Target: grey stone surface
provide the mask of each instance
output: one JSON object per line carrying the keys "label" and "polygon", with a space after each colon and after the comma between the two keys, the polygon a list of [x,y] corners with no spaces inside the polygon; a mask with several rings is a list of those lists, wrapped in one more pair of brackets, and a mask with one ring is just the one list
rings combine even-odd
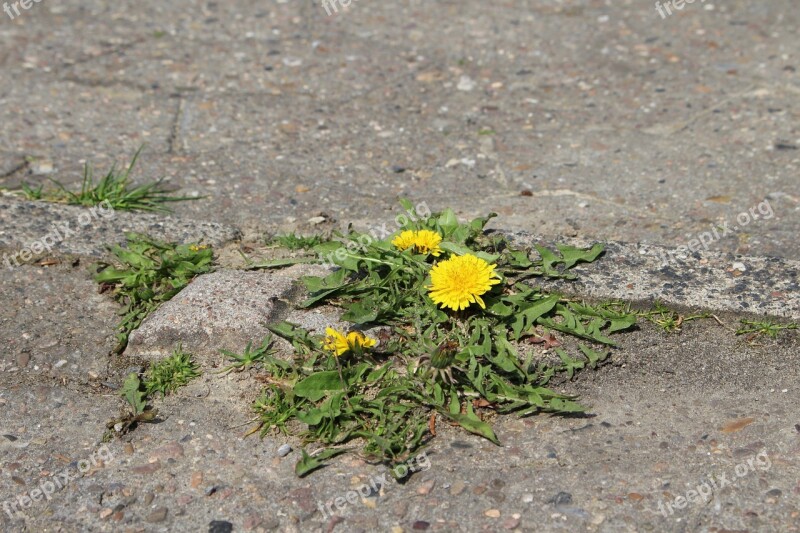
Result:
{"label": "grey stone surface", "polygon": [[321,275],[327,270],[315,265],[299,265],[285,269],[266,271],[219,271],[197,277],[190,285],[148,317],[131,335],[125,355],[151,359],[160,359],[169,355],[179,343],[205,367],[215,366],[225,359],[220,353],[221,348],[239,354],[250,341],[257,347],[269,332],[266,325],[289,318],[294,301],[303,293],[298,279],[304,275]]}
{"label": "grey stone surface", "polygon": [[[694,252],[640,244],[610,242],[605,244],[606,253],[596,262],[577,266],[574,271],[578,278],[572,281],[534,281],[548,288],[595,299],[615,299],[651,304],[657,300],[673,306],[694,307],[716,311],[737,311],[759,315],[767,315],[797,320],[800,316],[800,262],[788,259],[742,256],[699,251]],[[528,248],[538,244],[552,248],[553,244],[533,236],[519,233],[511,236],[520,246]],[[565,242],[580,246],[590,246],[590,241],[573,239]]]}
{"label": "grey stone surface", "polygon": [[[0,168],[14,168],[20,154],[50,159],[57,179],[77,183],[85,159],[101,167],[129,157],[143,142],[148,144],[136,180],[165,176],[188,192],[210,196],[208,200],[176,206],[181,215],[243,226],[295,229],[322,211],[343,223],[362,221],[366,225],[392,220],[399,195],[428,201],[432,208],[455,207],[466,217],[497,210],[503,217],[502,226],[552,237],[574,234],[599,239],[677,246],[770,198],[776,215],[714,243],[715,251],[799,258],[800,196],[796,99],[799,92],[797,11],[790,0],[757,3],[745,0],[689,5],[662,19],[652,2],[629,0],[607,4],[556,1],[497,4],[482,2],[360,2],[329,17],[318,1],[197,5],[183,1],[144,6],[131,3],[70,2],[41,5],[0,26],[2,80],[0,84]],[[27,167],[0,179],[0,186],[45,179]]]}
{"label": "grey stone surface", "polygon": [[117,306],[106,296],[98,293],[98,287],[86,270],[62,264],[46,268],[24,266],[12,270],[0,269],[0,301],[5,302],[0,308],[0,345],[2,349],[0,373],[9,376],[27,375],[31,378],[39,378],[46,382],[52,379],[64,379],[81,383],[105,381],[110,360],[109,354],[114,347]]}
{"label": "grey stone surface", "polygon": [[[26,262],[39,259],[52,253],[81,255],[98,257],[107,254],[109,245],[125,243],[125,232],[143,233],[158,239],[182,243],[198,242],[218,246],[240,237],[239,230],[222,224],[183,219],[176,217],[151,214],[134,213],[110,209],[104,205],[97,209],[52,203],[23,201],[11,198],[0,198],[0,259],[3,268],[15,267]],[[17,254],[26,250],[26,256]]]}

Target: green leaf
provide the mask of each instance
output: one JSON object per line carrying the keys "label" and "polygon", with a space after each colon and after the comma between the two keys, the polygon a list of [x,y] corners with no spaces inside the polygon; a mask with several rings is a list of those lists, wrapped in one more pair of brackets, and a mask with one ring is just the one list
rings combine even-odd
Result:
{"label": "green leaf", "polygon": [[459,225],[457,217],[455,213],[451,208],[446,208],[440,215],[437,221],[437,224],[446,238],[451,234],[457,229]]}
{"label": "green leaf", "polygon": [[136,373],[130,373],[124,382],[122,388],[121,393],[134,410],[134,414],[137,415],[144,412],[146,406],[145,393],[140,390],[141,382]]}
{"label": "green leaf", "polygon": [[301,398],[306,398],[312,401],[317,401],[324,397],[330,391],[342,390],[343,386],[338,371],[324,371],[315,373],[296,384],[294,388],[294,393]]}
{"label": "green leaf", "polygon": [[472,409],[471,403],[467,403],[467,414],[449,414],[448,416],[469,432],[483,437],[500,446],[500,443],[490,425],[480,420]]}
{"label": "green leaf", "polygon": [[560,298],[557,294],[538,299],[532,303],[524,306],[520,306],[520,309],[513,319],[512,328],[514,335],[514,340],[519,340],[522,334],[528,330],[539,318],[549,313],[554,309]]}
{"label": "green leaf", "polygon": [[305,449],[301,450],[302,458],[295,464],[295,473],[298,477],[302,477],[319,468],[326,466],[325,460],[329,459],[347,452],[349,451],[349,449],[341,448],[329,448],[312,456],[307,453]]}
{"label": "green leaf", "polygon": [[593,262],[604,252],[604,246],[598,243],[588,250],[578,248],[573,246],[558,244],[556,246],[563,257],[564,268],[569,269],[579,262]]}
{"label": "green leaf", "polygon": [[277,259],[260,263],[247,264],[246,269],[247,270],[268,269],[285,267],[300,264],[318,263],[319,259],[315,257],[300,257],[296,258],[291,258]]}
{"label": "green leaf", "polygon": [[481,251],[475,251],[466,246],[446,241],[440,244],[440,248],[460,256],[463,255],[473,255],[489,263],[494,263],[500,256],[500,254],[491,254]]}

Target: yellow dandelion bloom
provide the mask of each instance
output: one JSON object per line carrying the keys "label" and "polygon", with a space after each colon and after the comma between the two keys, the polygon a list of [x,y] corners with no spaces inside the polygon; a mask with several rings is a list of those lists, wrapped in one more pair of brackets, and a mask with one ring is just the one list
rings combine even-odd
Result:
{"label": "yellow dandelion bloom", "polygon": [[326,337],[322,343],[324,349],[334,352],[334,355],[340,356],[350,351],[354,351],[361,349],[370,348],[376,344],[376,340],[365,336],[362,332],[352,331],[347,333],[346,335],[332,328],[326,328]]}
{"label": "yellow dandelion bloom", "polygon": [[472,255],[465,255],[452,257],[435,265],[431,270],[431,284],[429,288],[429,295],[435,304],[457,311],[468,308],[470,304],[477,302],[482,308],[486,308],[481,295],[490,290],[492,286],[500,282],[494,266],[484,260]]}
{"label": "yellow dandelion bloom", "polygon": [[415,247],[418,253],[430,254],[436,257],[440,255],[443,252],[439,246],[442,241],[442,237],[437,232],[429,230],[421,230],[416,232],[415,239]]}
{"label": "yellow dandelion bloom", "polygon": [[189,246],[189,248],[191,251],[196,252],[208,248],[208,245],[199,245],[193,244]]}
{"label": "yellow dandelion bloom", "polygon": [[442,241],[442,237],[437,232],[429,230],[423,230],[415,231],[407,230],[402,232],[392,240],[392,244],[398,249],[403,250],[413,248],[416,253],[426,254],[430,254],[436,257],[443,253],[439,246]]}

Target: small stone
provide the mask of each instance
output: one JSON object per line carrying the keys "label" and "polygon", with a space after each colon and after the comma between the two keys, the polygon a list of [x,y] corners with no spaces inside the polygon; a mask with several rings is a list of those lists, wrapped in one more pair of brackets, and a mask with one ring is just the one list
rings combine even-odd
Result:
{"label": "small stone", "polygon": [[134,447],[132,443],[129,442],[124,444],[123,450],[126,455],[132,455],[134,452]]}
{"label": "small stone", "polygon": [[450,493],[452,496],[456,496],[460,494],[465,490],[466,486],[466,485],[463,481],[459,480],[455,482],[454,482],[450,488]]}
{"label": "small stone", "polygon": [[485,511],[484,515],[491,518],[499,518],[501,514],[499,510],[497,509],[490,509],[486,511]]}
{"label": "small stone", "polygon": [[154,498],[154,494],[149,492],[144,495],[143,501],[145,506],[148,506],[153,502]]}
{"label": "small stone", "polygon": [[104,520],[111,516],[114,512],[113,509],[109,508],[105,508],[99,513],[99,517]]}
{"label": "small stone", "polygon": [[167,519],[168,510],[163,507],[159,507],[151,513],[144,520],[149,523],[158,523],[162,522]]}
{"label": "small stone", "polygon": [[253,530],[257,528],[263,524],[263,518],[259,514],[253,513],[246,517],[243,523],[243,528],[246,530]]}
{"label": "small stone", "polygon": [[233,524],[227,521],[215,520],[209,523],[209,533],[231,533],[233,530]]}
{"label": "small stone", "polygon": [[740,272],[745,272],[747,269],[744,263],[738,262],[734,262],[732,265],[732,269],[735,270],[742,271]]}
{"label": "small stone", "polygon": [[412,525],[412,529],[417,530],[426,530],[430,527],[430,523],[426,521],[418,520],[419,521],[415,521]]}
{"label": "small stone", "polygon": [[457,88],[460,91],[467,91],[465,92],[472,91],[475,87],[477,83],[468,76],[461,76],[458,83]]}
{"label": "small stone", "polygon": [[423,483],[422,485],[417,488],[417,494],[423,495],[427,495],[432,491],[435,486],[436,481],[433,479]]}
{"label": "small stone", "polygon": [[192,475],[190,483],[191,488],[197,488],[202,484],[203,480],[203,473],[201,472],[194,472]]}
{"label": "small stone", "polygon": [[532,503],[534,499],[534,496],[531,494],[525,494],[522,499],[523,502],[526,503]]}
{"label": "small stone", "polygon": [[285,444],[281,446],[280,446],[277,452],[280,457],[284,457],[291,453],[292,449],[290,445],[286,444]]}
{"label": "small stone", "polygon": [[30,360],[30,355],[27,353],[20,353],[17,357],[17,365],[21,368],[25,368],[28,364]]}
{"label": "small stone", "polygon": [[176,442],[172,442],[157,449],[150,455],[150,461],[158,460],[165,461],[169,459],[176,459],[184,455],[184,451],[183,446]]}
{"label": "small stone", "polygon": [[515,529],[520,525],[520,519],[519,515],[515,515],[504,520],[503,523],[503,527],[510,530]]}
{"label": "small stone", "polygon": [[134,467],[131,469],[134,473],[146,475],[147,474],[151,474],[155,472],[160,469],[161,465],[162,464],[158,461],[151,463],[142,466]]}
{"label": "small stone", "polygon": [[568,505],[572,503],[572,496],[569,492],[561,492],[557,493],[551,501],[555,506]]}

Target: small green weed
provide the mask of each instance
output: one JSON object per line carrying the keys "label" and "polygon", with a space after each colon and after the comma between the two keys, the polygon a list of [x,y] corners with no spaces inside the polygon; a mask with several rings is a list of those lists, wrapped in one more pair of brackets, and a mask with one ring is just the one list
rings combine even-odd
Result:
{"label": "small green weed", "polygon": [[106,425],[106,430],[102,438],[102,442],[108,442],[115,436],[121,436],[134,429],[140,423],[152,422],[158,414],[158,410],[147,405],[147,393],[139,377],[136,373],[131,373],[126,378],[123,384],[121,394],[128,404],[129,411],[124,413],[119,417],[108,421]]}
{"label": "small green weed", "polygon": [[199,367],[192,360],[191,354],[184,352],[179,345],[171,356],[153,365],[145,372],[143,381],[136,373],[132,373],[127,376],[124,382],[120,393],[127,402],[129,410],[118,417],[107,422],[103,439],[104,443],[110,440],[115,436],[121,436],[134,429],[139,423],[152,422],[158,414],[158,410],[148,405],[148,399],[157,392],[164,396],[187,384],[191,380],[200,375]]}
{"label": "small green weed", "polygon": [[785,330],[798,330],[798,323],[781,324],[768,320],[755,321],[742,319],[740,322],[742,326],[736,331],[736,335],[748,335],[749,340],[753,340],[759,336],[766,336],[773,339],[777,338],[780,331]]}
{"label": "small green weed", "polygon": [[690,321],[701,319],[713,318],[712,314],[707,312],[690,315],[682,315],[666,307],[663,303],[656,301],[650,311],[640,311],[636,314],[661,328],[665,333],[676,333],[680,332],[683,324]]}
{"label": "small green weed", "polygon": [[105,203],[107,207],[116,210],[137,210],[155,212],[168,212],[167,204],[173,202],[198,200],[202,197],[174,196],[175,190],[166,186],[163,179],[136,186],[131,183],[131,173],[142,151],[141,147],[136,153],[128,166],[120,172],[115,165],[96,184],[93,175],[93,170],[89,162],[85,165],[83,179],[80,190],[75,192],[69,190],[60,182],[52,180],[56,189],[44,190],[44,185],[34,188],[24,183],[18,193],[29,200],[41,200],[85,206],[94,206]]}
{"label": "small green weed", "polygon": [[200,375],[199,366],[192,360],[191,355],[185,352],[178,346],[170,357],[156,363],[149,368],[145,374],[144,389],[148,396],[156,392],[160,392],[164,396],[175,391],[178,388],[185,385],[190,381]]}
{"label": "small green weed", "polygon": [[145,318],[164,302],[170,299],[187,285],[195,276],[211,271],[213,254],[212,249],[204,245],[180,245],[158,241],[143,235],[131,233],[127,235],[127,248],[116,246],[110,247],[119,265],[104,264],[94,279],[106,289],[113,289],[115,298],[123,304],[122,319],[118,327],[117,337],[119,342],[114,353],[121,353],[126,347],[130,332],[137,328]]}
{"label": "small green weed", "polygon": [[319,245],[327,241],[328,240],[319,235],[301,236],[291,233],[292,234],[277,235],[270,240],[270,244],[276,244],[291,251],[300,250],[307,250]]}
{"label": "small green weed", "polygon": [[268,335],[257,349],[252,349],[252,342],[248,343],[242,355],[225,350],[221,350],[222,353],[234,361],[231,364],[222,369],[220,373],[226,374],[232,371],[240,371],[247,370],[259,363],[270,360],[275,351],[271,349],[273,342],[272,336]]}

